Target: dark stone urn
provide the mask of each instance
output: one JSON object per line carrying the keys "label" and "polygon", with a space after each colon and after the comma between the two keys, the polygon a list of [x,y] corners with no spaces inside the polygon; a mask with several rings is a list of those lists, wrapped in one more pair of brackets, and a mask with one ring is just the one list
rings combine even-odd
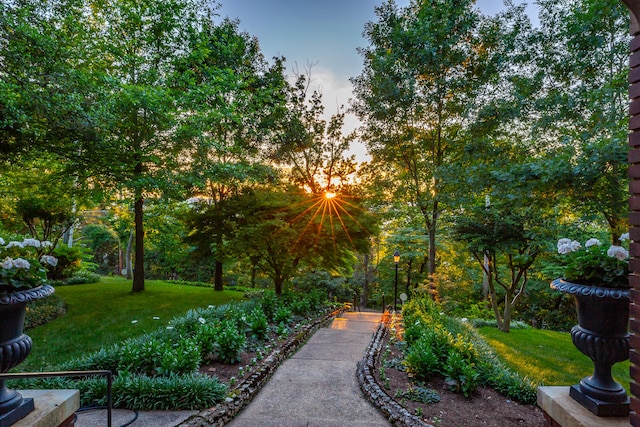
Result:
{"label": "dark stone urn", "polygon": [[[23,333],[23,329],[26,311],[26,305],[30,301],[48,296],[54,292],[54,288],[49,285],[43,285],[33,289],[15,292],[0,296],[0,372],[5,373],[12,369],[25,360],[32,348],[32,342],[29,336]],[[25,399],[17,391],[8,389],[4,380],[0,380],[0,427],[11,426],[34,409],[33,399]]]}
{"label": "dark stone urn", "polygon": [[627,416],[629,412],[629,399],[624,388],[612,378],[611,369],[613,364],[629,359],[629,335],[628,331],[629,313],[629,290],[625,289],[588,286],[568,282],[562,279],[556,279],[551,283],[551,287],[571,295],[574,299],[578,316],[578,324],[571,329],[572,342],[579,350],[593,361],[594,367],[593,375],[582,379],[578,385],[570,386],[570,396],[594,414],[603,417]]}

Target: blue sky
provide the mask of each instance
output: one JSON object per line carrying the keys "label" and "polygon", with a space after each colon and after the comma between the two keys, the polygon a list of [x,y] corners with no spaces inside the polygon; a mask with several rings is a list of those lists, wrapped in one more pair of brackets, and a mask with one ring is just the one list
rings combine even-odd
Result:
{"label": "blue sky", "polygon": [[[312,88],[321,90],[327,115],[335,113],[340,105],[347,106],[351,93],[350,77],[358,76],[362,68],[362,59],[355,49],[368,45],[362,34],[365,23],[375,19],[374,7],[383,3],[384,0],[219,0],[222,6],[218,11],[221,17],[237,18],[240,22],[239,28],[258,38],[262,50],[266,57],[285,56],[288,74],[292,75],[296,66],[301,73],[308,64],[314,64],[311,70]],[[484,14],[494,14],[505,7],[501,0],[477,0],[476,5]],[[357,126],[357,120],[353,117],[346,117],[345,131],[348,132]],[[354,147],[356,155],[363,160],[364,156],[362,148]],[[530,5],[528,9],[533,18],[537,14],[535,7]],[[395,0],[399,6],[406,6],[410,0]],[[513,0],[518,5],[524,0]]]}

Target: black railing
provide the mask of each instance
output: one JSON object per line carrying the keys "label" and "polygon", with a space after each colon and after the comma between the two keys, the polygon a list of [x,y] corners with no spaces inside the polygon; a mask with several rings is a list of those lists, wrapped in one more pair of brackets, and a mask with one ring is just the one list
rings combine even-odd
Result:
{"label": "black railing", "polygon": [[104,376],[107,378],[107,426],[112,427],[112,389],[113,375],[111,371],[107,370],[90,370],[86,371],[72,371],[50,372],[17,373],[4,373],[0,374],[0,380],[7,380],[39,378],[71,377],[79,378],[83,377]]}

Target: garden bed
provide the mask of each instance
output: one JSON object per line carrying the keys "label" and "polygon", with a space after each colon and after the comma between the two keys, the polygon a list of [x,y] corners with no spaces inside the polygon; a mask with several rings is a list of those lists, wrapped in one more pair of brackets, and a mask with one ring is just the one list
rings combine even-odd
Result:
{"label": "garden bed", "polygon": [[[396,425],[416,426],[423,425],[432,425],[440,427],[479,426],[501,427],[506,426],[539,426],[543,424],[543,413],[537,406],[520,404],[503,396],[491,388],[480,386],[470,399],[449,390],[449,386],[442,377],[420,384],[423,397],[438,395],[439,401],[435,403],[422,403],[413,401],[407,398],[395,397],[397,393],[413,389],[417,392],[415,383],[405,372],[392,366],[383,366],[381,349],[389,349],[385,359],[390,360],[402,358],[402,354],[396,345],[390,342],[387,327],[382,324],[373,337],[364,359],[360,364],[358,376],[362,390],[377,407]],[[381,372],[385,373],[383,378]]]}

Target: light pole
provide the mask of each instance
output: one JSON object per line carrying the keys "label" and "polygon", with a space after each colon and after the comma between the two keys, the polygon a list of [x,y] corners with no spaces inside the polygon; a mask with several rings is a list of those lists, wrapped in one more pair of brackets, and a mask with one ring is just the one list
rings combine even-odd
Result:
{"label": "light pole", "polygon": [[400,259],[400,254],[398,250],[396,250],[394,254],[395,271],[395,275],[394,296],[394,314],[397,310],[397,296],[398,274],[398,266]]}

